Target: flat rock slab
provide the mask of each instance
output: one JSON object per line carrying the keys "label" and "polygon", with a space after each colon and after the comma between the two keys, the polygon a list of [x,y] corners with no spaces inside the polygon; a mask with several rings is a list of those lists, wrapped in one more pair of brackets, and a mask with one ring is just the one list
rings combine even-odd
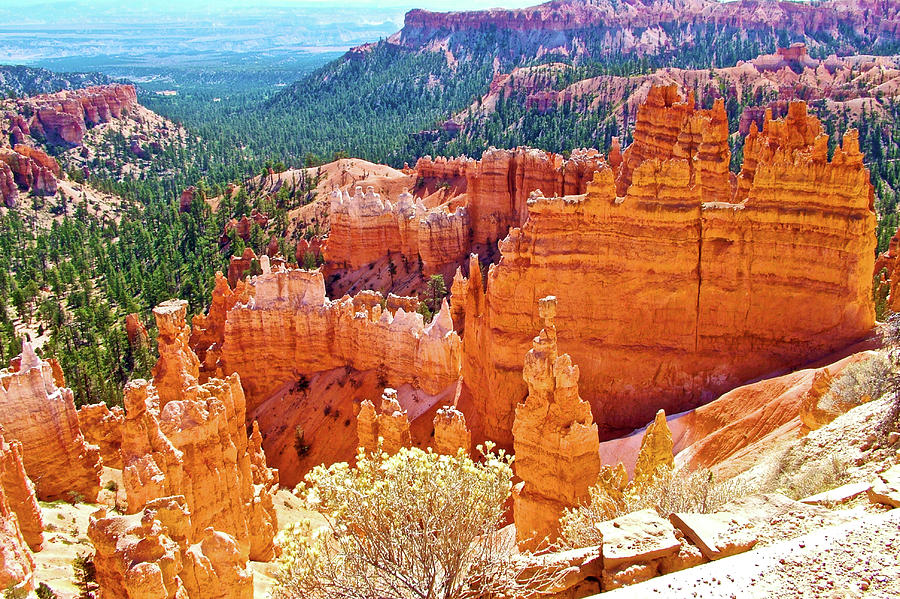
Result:
{"label": "flat rock slab", "polygon": [[855,483],[850,483],[800,500],[801,503],[812,505],[830,505],[843,503],[852,499],[866,492],[871,488],[872,484],[867,482],[859,482]]}
{"label": "flat rock slab", "polygon": [[870,489],[867,491],[870,502],[874,503],[887,505],[896,508],[900,507],[900,464],[877,476]]}
{"label": "flat rock slab", "polygon": [[598,595],[595,599],[671,599],[675,598],[732,599],[796,599],[800,598],[849,599],[900,597],[900,510],[890,510],[875,514],[865,514],[839,526],[828,526],[801,537],[754,549],[745,553],[655,578],[651,580]]}
{"label": "flat rock slab", "polygon": [[744,516],[727,512],[719,512],[709,514],[675,513],[670,515],[670,520],[675,527],[682,531],[687,538],[696,545],[707,559],[714,560],[738,554],[748,550],[756,544],[757,536],[752,532],[750,521]]}
{"label": "flat rock slab", "polygon": [[675,554],[679,551],[680,543],[670,522],[662,518],[652,508],[628,514],[607,522],[596,524],[603,536],[603,564],[605,570],[611,570],[625,564],[642,563]]}

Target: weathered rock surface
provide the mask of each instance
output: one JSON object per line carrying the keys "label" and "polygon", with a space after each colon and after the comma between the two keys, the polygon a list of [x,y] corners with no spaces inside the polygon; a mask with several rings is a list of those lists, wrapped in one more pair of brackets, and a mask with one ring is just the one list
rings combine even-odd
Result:
{"label": "weathered rock surface", "polygon": [[398,389],[406,383],[435,395],[458,381],[461,357],[461,342],[453,328],[447,303],[426,328],[420,314],[408,313],[400,307],[394,312],[382,309],[380,303],[367,302],[364,296],[331,301],[326,297],[323,277],[319,271],[289,270],[281,269],[259,275],[250,281],[249,300],[244,304],[236,304],[227,314],[221,340],[224,373],[238,372],[247,395],[248,412],[285,385],[293,385],[301,375],[343,367],[360,371],[379,370],[388,386]]}
{"label": "weathered rock surface", "polygon": [[[328,272],[361,269],[388,255],[395,255],[407,263],[415,263],[420,258],[425,274],[441,272],[447,267],[461,263],[474,245],[495,243],[504,237],[510,228],[521,224],[527,215],[526,203],[530,193],[538,189],[557,194],[583,193],[594,172],[602,162],[602,156],[596,150],[576,150],[568,160],[559,155],[527,148],[511,150],[487,150],[479,161],[463,158],[453,160],[422,158],[416,163],[415,172],[422,183],[416,192],[425,195],[424,201],[404,191],[391,201],[375,192],[371,185],[365,192],[358,186],[353,195],[336,189],[331,196],[330,217],[331,231],[325,253]],[[449,186],[446,196],[436,192],[442,186]]]}
{"label": "weathered rock surface", "polygon": [[118,85],[97,86],[74,90],[67,90],[52,94],[37,95],[20,100],[19,103],[28,106],[34,115],[29,123],[30,130],[41,132],[50,143],[62,143],[74,146],[81,144],[88,127],[118,119],[131,110],[137,105],[137,97],[134,85]]}
{"label": "weathered rock surface", "polygon": [[900,466],[895,466],[885,472],[880,474],[873,482],[871,487],[867,492],[869,500],[873,503],[877,503],[886,505],[896,508],[900,508]]}
{"label": "weathered rock surface", "polygon": [[29,344],[25,341],[17,372],[12,372],[8,369],[0,371],[0,419],[6,439],[20,441],[26,472],[35,485],[37,497],[43,500],[68,499],[79,496],[89,501],[95,500],[100,490],[101,461],[98,448],[87,443],[80,429],[71,389],[57,387],[50,362],[38,358]]}
{"label": "weathered rock surface", "polygon": [[[820,124],[801,103],[793,104],[785,121],[767,120],[762,132],[752,127],[746,143],[743,169],[735,185],[719,190],[727,148],[719,107],[704,112],[666,91],[659,91],[652,107],[639,113],[660,127],[637,124],[646,134],[637,149],[627,152],[618,181],[629,183],[625,197],[616,193],[616,173],[607,167],[597,173],[585,196],[534,199],[528,202],[528,220],[499,244],[503,257],[488,273],[486,289],[482,289],[480,271],[471,267],[465,303],[463,379],[486,436],[509,445],[514,404],[527,393],[518,375],[518,361],[530,343],[528,332],[536,327],[535,299],[553,293],[558,297],[560,318],[569,323],[558,343],[581,366],[581,391],[593,407],[595,420],[606,435],[645,424],[660,407],[670,413],[686,410],[758,375],[823,356],[867,335],[874,321],[871,287],[875,219],[871,186],[853,131],[828,162]],[[780,306],[817,305],[817,311],[781,310]],[[733,197],[732,201],[707,201],[703,198]]]}
{"label": "weathered rock surface", "polygon": [[676,513],[670,515],[670,521],[693,543],[698,546],[706,559],[713,560],[737,554],[751,549],[757,542],[757,536],[749,531],[750,522],[741,516],[727,512],[718,512],[710,514]]}
{"label": "weathered rock surface", "polygon": [[675,530],[669,522],[659,517],[653,509],[647,509],[621,516],[613,520],[596,524],[603,537],[603,567],[602,586],[604,591],[649,579],[660,574],[660,561],[678,554],[682,546],[675,534]]}
{"label": "weathered rock surface", "polygon": [[397,453],[400,449],[411,445],[410,427],[406,412],[401,407],[397,399],[397,390],[386,388],[381,399],[380,409],[377,413],[371,401],[365,399],[360,406],[360,411],[357,417],[357,425],[358,445],[369,453],[374,452],[381,442],[380,449],[389,454]]}
{"label": "weathered rock surface", "polygon": [[641,485],[651,480],[659,473],[660,469],[672,470],[674,466],[673,441],[671,432],[668,427],[664,410],[659,410],[653,422],[646,429],[636,463],[633,480],[634,484]]}
{"label": "weathered rock surface", "polygon": [[434,448],[437,453],[448,455],[456,455],[460,449],[466,454],[470,454],[472,447],[471,434],[467,427],[464,414],[453,406],[448,406],[438,410],[433,421],[434,427]]}
{"label": "weathered rock surface", "polygon": [[247,566],[247,557],[232,536],[209,529],[204,530],[201,541],[190,544],[191,517],[182,496],[159,498],[147,505],[141,513],[125,516],[108,516],[104,508],[91,518],[88,535],[96,550],[94,562],[102,599],[184,599],[249,599],[253,597],[252,574]]}
{"label": "weathered rock surface", "polygon": [[32,551],[39,551],[43,546],[43,520],[35,493],[34,486],[25,471],[22,455],[22,448],[21,443],[15,440],[6,442],[0,434],[0,484],[9,507],[14,513],[23,538]]}
{"label": "weathered rock surface", "polygon": [[2,472],[3,484],[0,490],[0,588],[6,589],[20,589],[26,592],[34,588],[34,561],[22,532],[16,512],[10,503],[6,489],[6,482],[8,477],[16,477],[15,473],[10,474],[6,470],[12,466],[10,459],[15,460],[15,456],[9,456],[4,448],[3,454],[0,458],[0,468]]}
{"label": "weathered rock surface", "polygon": [[517,406],[513,429],[516,475],[524,481],[517,486],[514,498],[514,516],[519,547],[536,547],[546,540],[552,543],[557,539],[560,518],[565,508],[574,508],[589,499],[589,489],[596,480],[600,470],[598,430],[593,421],[589,404],[581,399],[578,392],[579,369],[567,354],[558,354],[556,325],[556,297],[549,296],[540,300],[540,314],[545,324],[526,356],[523,373],[529,392],[525,402]]}
{"label": "weathered rock surface", "polygon": [[125,395],[126,413],[120,450],[124,467],[123,475],[130,513],[137,512],[153,500],[176,495],[184,496],[191,518],[190,540],[197,541],[208,527],[232,535],[245,553],[255,560],[268,562],[274,555],[275,549],[273,540],[277,527],[272,498],[277,488],[277,477],[266,468],[257,444],[251,443],[246,432],[246,404],[239,376],[232,375],[223,380],[214,378],[203,384],[198,381],[198,360],[187,346],[188,330],[185,320],[187,302],[173,300],[162,304],[154,310],[159,332],[159,361],[154,369],[155,377],[152,383],[139,380],[128,384]]}
{"label": "weathered rock surface", "polygon": [[115,406],[111,409],[104,403],[81,406],[77,412],[79,425],[87,442],[99,448],[101,457],[105,466],[119,469],[123,467],[120,451],[125,417],[124,411],[121,407]]}

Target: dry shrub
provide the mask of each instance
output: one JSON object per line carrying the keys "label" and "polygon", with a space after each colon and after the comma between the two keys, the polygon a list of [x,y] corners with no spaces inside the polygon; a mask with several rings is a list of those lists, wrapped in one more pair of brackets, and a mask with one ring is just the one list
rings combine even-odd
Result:
{"label": "dry shrub", "polygon": [[848,407],[859,405],[867,399],[878,399],[892,388],[893,366],[886,354],[880,352],[847,366],[833,382],[828,392],[821,400],[821,404],[827,411],[845,412]]}
{"label": "dry shrub", "polygon": [[565,512],[561,520],[561,544],[565,547],[586,547],[599,544],[602,540],[595,525],[622,515],[649,508],[655,509],[663,518],[675,512],[708,513],[718,510],[726,503],[752,493],[756,490],[748,483],[734,479],[717,480],[711,471],[702,469],[691,472],[661,468],[651,480],[642,485],[630,485],[620,501],[616,501],[599,485],[591,489],[591,503]]}
{"label": "dry shrub", "polygon": [[428,451],[404,448],[391,457],[379,451],[371,455],[359,452],[355,469],[344,463],[314,469],[299,490],[311,508],[323,513],[329,525],[313,531],[308,524],[293,527],[287,534],[273,598],[282,599],[340,597],[366,599],[402,599],[427,598],[453,599],[532,596],[554,580],[547,570],[533,567],[515,553],[514,538],[497,533],[504,522],[504,505],[511,491],[511,457],[489,453],[478,464],[462,452],[454,456],[438,455]]}
{"label": "dry shrub", "polygon": [[847,464],[834,455],[829,458],[811,463],[804,463],[802,459],[790,452],[782,457],[778,463],[776,478],[768,487],[793,499],[798,500],[833,489],[847,482]]}

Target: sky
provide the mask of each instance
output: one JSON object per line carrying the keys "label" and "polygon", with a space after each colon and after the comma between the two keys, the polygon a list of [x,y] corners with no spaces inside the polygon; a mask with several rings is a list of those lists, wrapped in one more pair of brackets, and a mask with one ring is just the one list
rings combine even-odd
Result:
{"label": "sky", "polygon": [[387,37],[402,28],[404,15],[411,8],[423,8],[436,11],[485,9],[495,7],[514,8],[538,4],[541,0],[130,0],[0,0],[0,63],[37,64],[58,58],[95,56],[144,55],[168,51],[206,53],[220,49],[227,51],[257,53],[277,49],[284,51],[300,48],[344,50],[355,45]]}

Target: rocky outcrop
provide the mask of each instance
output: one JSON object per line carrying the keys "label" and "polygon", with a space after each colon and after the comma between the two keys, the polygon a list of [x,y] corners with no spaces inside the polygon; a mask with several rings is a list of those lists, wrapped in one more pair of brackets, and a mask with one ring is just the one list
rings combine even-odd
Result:
{"label": "rocky outcrop", "polygon": [[471,433],[467,427],[464,414],[453,406],[448,406],[438,410],[433,421],[434,427],[434,450],[438,453],[446,455],[455,455],[461,450],[467,455],[471,452],[472,446]]}
{"label": "rocky outcrop", "polygon": [[7,163],[3,162],[0,165],[0,200],[5,207],[12,208],[16,207],[19,193],[15,180],[14,174]]}
{"label": "rocky outcrop", "polygon": [[125,325],[126,332],[130,345],[134,348],[142,346],[146,347],[149,341],[149,336],[147,331],[138,314],[134,313],[126,314]]}
{"label": "rocky outcrop", "polygon": [[674,469],[673,438],[666,421],[666,416],[664,410],[659,410],[654,420],[645,431],[634,471],[633,484],[640,486],[652,480],[659,474],[661,469],[670,471]]}
{"label": "rocky outcrop", "polygon": [[[371,186],[363,193],[362,187],[357,187],[353,195],[336,189],[332,195],[330,213],[331,231],[325,253],[328,272],[361,269],[389,255],[397,255],[409,264],[421,260],[425,274],[443,272],[447,267],[460,263],[476,244],[494,244],[506,235],[509,229],[522,223],[527,213],[526,204],[529,194],[538,189],[554,194],[565,195],[583,193],[595,170],[603,158],[596,150],[576,150],[568,160],[559,155],[527,148],[512,150],[487,150],[479,161],[466,158],[449,160],[426,157],[419,160],[415,168],[420,183],[415,192],[427,194],[428,205],[405,190],[393,202],[377,194]],[[446,189],[448,193],[437,200],[431,200],[439,189]]]}
{"label": "rocky outcrop", "polygon": [[0,481],[6,501],[16,517],[23,538],[31,550],[36,551],[41,550],[43,543],[43,520],[35,493],[34,486],[25,471],[22,455],[22,448],[21,443],[15,440],[5,441],[0,434]]}
{"label": "rocky outcrop", "polygon": [[87,443],[80,430],[72,392],[69,388],[58,388],[50,362],[40,359],[25,341],[17,369],[14,373],[8,369],[0,371],[0,419],[6,439],[20,441],[26,472],[35,485],[37,497],[42,500],[70,499],[79,497],[84,500],[94,501],[100,490],[101,461],[98,448]]}
{"label": "rocky outcrop", "polygon": [[590,405],[581,399],[578,389],[579,369],[567,354],[558,354],[556,325],[556,297],[549,296],[539,301],[539,312],[545,324],[525,358],[523,377],[528,386],[528,395],[525,401],[517,406],[513,431],[516,475],[524,481],[515,487],[514,514],[518,546],[532,548],[557,539],[560,518],[565,508],[573,508],[589,500],[589,489],[597,479],[600,469],[598,429],[593,422]]}
{"label": "rocky outcrop", "polygon": [[250,298],[246,304],[237,304],[227,313],[222,341],[222,360],[226,372],[238,372],[247,395],[249,412],[286,383],[294,383],[300,374],[318,372],[346,366],[359,371],[380,370],[388,386],[396,389],[407,383],[430,394],[437,394],[458,380],[461,355],[460,339],[453,329],[446,302],[427,328],[420,314],[406,312],[402,307],[393,312],[382,309],[380,303],[358,302],[348,296],[334,302],[326,297],[323,275],[318,271],[280,269],[257,276],[250,281]]}
{"label": "rocky outcrop", "polygon": [[398,401],[396,389],[386,388],[381,399],[380,411],[376,412],[374,405],[370,400],[364,400],[360,406],[360,411],[357,417],[357,427],[358,445],[369,454],[379,449],[389,454],[397,453],[400,449],[411,445],[410,427],[406,411],[402,409]]}
{"label": "rocky outcrop", "polygon": [[784,3],[761,5],[754,3],[721,3],[711,0],[692,2],[668,2],[663,5],[642,0],[624,5],[608,0],[549,2],[526,8],[439,13],[418,9],[407,12],[403,29],[388,40],[411,49],[422,49],[450,41],[452,51],[459,52],[468,48],[466,44],[480,33],[490,32],[502,40],[509,36],[516,40],[516,44],[500,45],[496,51],[516,57],[525,51],[538,53],[550,42],[560,53],[575,54],[586,53],[585,31],[604,36],[604,43],[599,49],[589,46],[594,59],[617,52],[643,55],[671,51],[695,44],[707,29],[743,31],[745,36],[773,31],[789,31],[792,37],[826,32],[848,40],[862,38],[873,42],[880,39],[896,39],[899,15],[896,6],[855,0],[833,0],[814,4]]}
{"label": "rocky outcrop", "polygon": [[885,283],[889,285],[889,293],[887,299],[887,305],[892,312],[900,312],[900,263],[897,259],[900,254],[900,228],[890,240],[888,250],[880,255],[876,261],[874,268],[875,275],[880,277]]}
{"label": "rocky outcrop", "polygon": [[81,145],[85,134],[89,127],[121,118],[137,106],[137,95],[133,85],[110,85],[90,87],[76,90],[67,90],[52,94],[36,95],[19,101],[23,106],[27,106],[34,115],[29,123],[31,131],[42,133],[48,142],[66,144],[72,146]]}
{"label": "rocky outcrop", "polygon": [[[58,187],[57,177],[59,173],[59,166],[55,159],[51,158],[42,152],[26,146],[17,145],[16,149],[0,148],[0,164],[6,165],[2,172],[10,171],[18,190],[25,191],[30,191],[37,195],[49,196],[56,194]],[[0,176],[4,180],[8,181],[8,176]],[[8,190],[5,195],[12,198]],[[8,187],[8,183],[4,184]]]}
{"label": "rocky outcrop", "polygon": [[189,532],[191,528],[190,513],[182,496],[160,498],[150,503],[140,513],[127,516],[109,516],[104,508],[92,516],[87,534],[95,548],[94,565],[102,599],[143,599],[151,597],[162,599],[249,599],[253,597],[252,574],[247,566],[247,558],[233,537],[210,528],[205,530],[197,543],[191,545]]}
{"label": "rocky outcrop", "polygon": [[174,300],[162,304],[154,310],[159,334],[159,361],[154,369],[154,380],[150,382],[139,380],[128,383],[125,394],[126,415],[122,435],[123,478],[130,514],[139,511],[154,500],[175,495],[183,496],[190,515],[190,540],[198,542],[210,527],[233,536],[246,555],[255,560],[268,561],[274,556],[274,535],[277,528],[272,499],[277,488],[277,477],[268,471],[256,445],[250,443],[246,430],[246,403],[238,374],[200,384],[198,379],[199,361],[187,345],[189,331],[185,321],[187,302]]}
{"label": "rocky outcrop", "polygon": [[0,489],[0,587],[5,590],[12,589],[23,591],[23,595],[34,588],[34,574],[35,566],[33,558],[29,550],[16,512],[11,504],[6,488],[7,477],[18,478],[14,473],[10,473],[7,469],[11,466],[9,457],[4,449],[4,455],[0,456],[0,468],[2,472],[3,485]]}
{"label": "rocky outcrop", "polygon": [[[717,109],[701,111],[664,90],[657,92],[654,110],[639,113],[658,125],[637,124],[644,137],[635,151],[626,150],[618,181],[628,182],[626,196],[617,194],[616,173],[609,167],[600,170],[584,196],[550,199],[537,196],[528,202],[528,220],[499,244],[503,259],[488,272],[486,289],[474,260],[466,283],[463,378],[486,437],[510,445],[515,402],[528,392],[517,374],[519,357],[529,349],[529,331],[539,320],[533,298],[555,293],[561,318],[568,323],[558,343],[581,366],[581,393],[592,404],[595,420],[607,436],[647,423],[659,408],[671,413],[683,411],[761,374],[826,355],[865,336],[875,322],[871,291],[875,222],[869,178],[853,131],[847,132],[832,161],[826,160],[826,139],[816,118],[808,116],[802,103],[793,104],[785,121],[768,120],[762,131],[751,130],[732,201],[703,201],[720,196],[703,181],[723,181],[719,170],[727,151]],[[816,304],[815,314],[801,307]]]}
{"label": "rocky outcrop", "polygon": [[246,247],[240,256],[233,256],[230,258],[227,276],[227,281],[232,288],[235,288],[240,280],[242,280],[250,269],[253,262],[258,259],[252,248]]}
{"label": "rocky outcrop", "polygon": [[123,467],[120,451],[125,417],[124,409],[115,405],[111,410],[104,402],[99,404],[85,405],[80,407],[77,412],[79,426],[83,433],[87,442],[98,447],[104,466],[120,469]]}

